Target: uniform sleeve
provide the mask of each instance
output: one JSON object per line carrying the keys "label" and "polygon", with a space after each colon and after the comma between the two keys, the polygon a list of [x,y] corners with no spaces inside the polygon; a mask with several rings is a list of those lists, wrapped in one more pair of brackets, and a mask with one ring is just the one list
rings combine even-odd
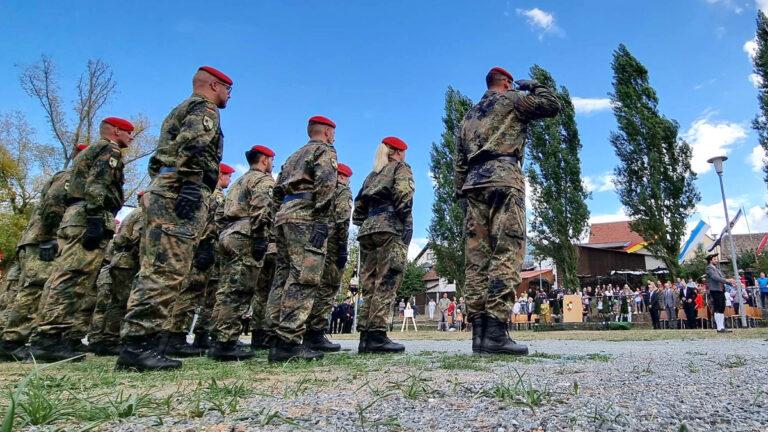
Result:
{"label": "uniform sleeve", "polygon": [[252,187],[248,187],[251,193],[249,202],[251,226],[251,238],[267,238],[273,222],[271,209],[272,201],[272,194],[274,187],[274,181],[271,176],[267,174],[256,181]]}
{"label": "uniform sleeve", "polygon": [[203,160],[202,156],[219,130],[219,112],[210,102],[199,100],[190,104],[185,117],[182,122],[180,130],[175,140],[178,147],[177,172],[183,179],[197,183],[203,183]]}
{"label": "uniform sleeve", "polygon": [[137,225],[140,221],[141,217],[141,209],[137,208],[130,213],[122,222],[118,231],[113,238],[113,244],[115,252],[120,252],[127,251],[138,244],[140,234]]}
{"label": "uniform sleeve", "polygon": [[404,163],[399,163],[394,172],[393,201],[395,212],[403,222],[405,229],[412,229],[413,222],[412,213],[413,198],[415,190],[411,167]]}
{"label": "uniform sleeve", "polygon": [[335,149],[330,146],[318,146],[314,162],[314,192],[315,206],[313,212],[313,219],[318,223],[327,223],[332,209],[337,181],[337,162]]}
{"label": "uniform sleeve", "polygon": [[335,225],[336,240],[338,245],[346,245],[348,241],[349,231],[349,225],[351,213],[351,190],[345,186],[340,188],[336,196]]}
{"label": "uniform sleeve", "polygon": [[522,118],[529,120],[533,120],[550,117],[553,117],[558,114],[560,107],[556,96],[548,87],[541,85],[537,85],[526,95],[515,99],[515,108]]}
{"label": "uniform sleeve", "polygon": [[283,173],[281,168],[281,172],[279,173],[272,192],[272,199],[271,197],[272,205],[272,209],[273,213],[279,212],[280,207],[285,196],[285,192],[282,186]]}
{"label": "uniform sleeve", "polygon": [[40,231],[38,237],[38,242],[44,242],[56,238],[55,232],[59,224],[53,221],[60,221],[60,217],[56,218],[49,214],[48,207],[45,205],[48,192],[56,178],[56,176],[54,176],[44,185],[41,191],[39,204],[36,210],[40,218],[41,224]]}
{"label": "uniform sleeve", "polygon": [[367,178],[354,201],[354,208],[352,218],[352,223],[356,226],[360,226],[364,223],[367,218],[368,211],[368,207],[363,197],[363,193],[366,189],[367,183]]}
{"label": "uniform sleeve", "polygon": [[462,191],[467,175],[469,169],[466,142],[464,137],[463,126],[458,134],[454,159],[454,166],[455,174],[454,178],[455,194],[458,197],[464,196]]}
{"label": "uniform sleeve", "polygon": [[119,177],[122,169],[122,156],[120,151],[110,146],[105,146],[94,159],[87,178],[84,191],[84,197],[86,205],[86,213],[89,215],[95,215],[105,210],[105,199],[113,179]]}

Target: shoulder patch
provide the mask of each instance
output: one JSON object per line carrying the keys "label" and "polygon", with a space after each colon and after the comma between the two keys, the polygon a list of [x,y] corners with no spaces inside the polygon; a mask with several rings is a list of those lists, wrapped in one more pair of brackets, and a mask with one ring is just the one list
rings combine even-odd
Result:
{"label": "shoulder patch", "polygon": [[68,179],[66,182],[65,180],[64,186],[64,190],[68,192],[70,187],[70,183]]}
{"label": "shoulder patch", "polygon": [[214,125],[214,120],[207,116],[203,116],[203,126],[206,131],[210,131],[213,129]]}
{"label": "shoulder patch", "polygon": [[112,157],[109,159],[109,163],[110,167],[115,168],[117,167],[118,163],[118,162],[117,158]]}

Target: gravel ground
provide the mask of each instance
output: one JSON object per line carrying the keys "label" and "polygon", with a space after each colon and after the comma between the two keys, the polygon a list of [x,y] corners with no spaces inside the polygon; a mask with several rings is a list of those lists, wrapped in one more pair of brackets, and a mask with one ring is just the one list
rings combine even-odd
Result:
{"label": "gravel ground", "polygon": [[[317,431],[407,430],[430,431],[474,431],[559,430],[582,431],[604,430],[631,431],[768,431],[768,342],[760,339],[721,339],[629,342],[607,342],[540,340],[529,343],[531,356],[524,358],[477,357],[470,355],[469,341],[406,341],[407,355],[371,358],[371,366],[347,370],[342,365],[337,372],[323,370],[311,375],[311,384],[243,399],[236,413],[225,416],[211,411],[198,419],[165,417],[161,424],[154,418],[132,418],[120,423],[111,423],[99,429],[115,431],[171,430],[180,431],[285,431],[302,429]],[[344,348],[354,353],[356,342],[341,341]]]}

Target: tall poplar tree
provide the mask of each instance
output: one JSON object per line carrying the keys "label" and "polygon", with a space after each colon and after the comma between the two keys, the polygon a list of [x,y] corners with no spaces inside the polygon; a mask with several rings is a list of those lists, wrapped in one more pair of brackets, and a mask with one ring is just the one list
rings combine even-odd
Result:
{"label": "tall poplar tree", "polygon": [[443,277],[455,281],[460,290],[464,285],[464,238],[463,215],[460,205],[454,195],[454,157],[457,139],[461,122],[465,114],[472,106],[471,100],[450,86],[446,91],[445,102],[445,114],[443,118],[444,130],[442,134],[440,143],[432,143],[430,155],[430,168],[433,181],[434,195],[434,201],[432,207],[432,218],[429,229],[430,246],[435,254],[436,260],[435,267],[438,274]]}
{"label": "tall poplar tree", "polygon": [[692,151],[690,145],[678,137],[679,124],[658,113],[658,96],[650,85],[647,69],[621,44],[614,53],[612,62],[613,80],[612,106],[618,125],[618,130],[611,133],[610,139],[620,163],[614,170],[617,192],[631,220],[630,227],[648,242],[646,248],[664,262],[674,278],[679,268],[677,258],[685,228],[686,219],[691,215],[700,197],[694,183],[696,176],[692,170],[690,162]]}
{"label": "tall poplar tree", "polygon": [[[753,59],[754,67],[754,72],[758,78],[758,95],[759,111],[752,123],[753,128],[758,134],[759,143],[768,155],[768,17],[760,10],[758,10],[756,35],[757,50]],[[768,184],[768,166],[764,165],[763,169],[764,173],[764,181]]]}
{"label": "tall poplar tree", "polygon": [[528,153],[530,160],[527,171],[530,187],[532,210],[531,228],[532,234],[530,241],[535,255],[552,258],[556,266],[561,285],[566,288],[575,288],[579,286],[577,274],[578,252],[575,244],[586,230],[588,224],[589,212],[586,201],[591,196],[584,188],[581,181],[581,165],[579,153],[582,146],[580,140],[575,118],[575,111],[567,88],[561,86],[558,91],[556,83],[548,71],[534,64],[530,71],[531,78],[554,90],[561,107],[559,114],[555,117],[531,123],[528,129],[529,137]]}

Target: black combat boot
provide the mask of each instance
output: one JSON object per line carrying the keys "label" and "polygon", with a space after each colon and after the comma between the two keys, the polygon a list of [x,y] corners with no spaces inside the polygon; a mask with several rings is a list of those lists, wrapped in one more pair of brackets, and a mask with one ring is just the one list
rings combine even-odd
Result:
{"label": "black combat boot", "polygon": [[[72,347],[79,346],[80,340],[62,339],[61,335],[38,335],[33,338],[27,352],[30,358],[39,363],[54,362],[66,360],[77,362],[84,360],[85,356],[85,351],[75,351]],[[15,352],[20,352],[20,349]]]}
{"label": "black combat boot", "polygon": [[13,352],[23,347],[24,347],[24,343],[19,342],[5,341],[0,341],[0,361],[10,361],[23,360],[25,357],[18,357]]}
{"label": "black combat boot", "polygon": [[89,342],[89,344],[86,351],[92,353],[97,356],[115,356],[119,355],[119,343],[110,341],[93,341],[95,342]]}
{"label": "black combat boot", "polygon": [[194,340],[193,341],[192,346],[202,351],[206,351],[210,346],[210,338],[208,332],[195,332]]}
{"label": "black combat boot", "polygon": [[173,370],[181,368],[182,362],[178,360],[169,359],[160,352],[157,342],[153,342],[159,335],[154,335],[146,337],[133,337],[124,339],[116,365],[115,370],[142,371],[156,371]]}
{"label": "black combat boot", "polygon": [[269,343],[268,345],[267,335],[265,331],[261,329],[256,329],[251,332],[251,344],[250,346],[253,351],[268,349],[270,348]]}
{"label": "black combat boot", "polygon": [[391,341],[387,336],[385,331],[377,330],[370,330],[366,332],[367,336],[363,353],[364,352],[369,353],[399,353],[405,351],[405,346]]}
{"label": "black combat boot", "polygon": [[528,346],[517,343],[509,337],[509,335],[506,323],[491,315],[487,315],[485,321],[485,330],[480,349],[481,354],[499,354],[528,355]]}
{"label": "black combat boot", "polygon": [[486,318],[486,314],[482,313],[475,315],[471,318],[472,332],[472,353],[481,353],[481,348],[483,336],[485,332]]}
{"label": "black combat boot", "polygon": [[187,343],[185,333],[169,333],[167,337],[167,345],[166,343],[164,354],[168,356],[179,357],[193,357],[205,354],[205,350],[197,348]]}
{"label": "black combat boot", "polygon": [[360,331],[360,338],[358,348],[358,353],[362,354],[366,352],[367,340],[367,331]]}
{"label": "black combat boot", "polygon": [[232,341],[222,342],[214,341],[211,343],[211,347],[207,350],[207,357],[219,361],[237,361],[246,360],[255,356],[255,352],[252,351],[248,345],[241,344],[236,340]]}
{"label": "black combat boot", "polygon": [[270,350],[268,356],[268,362],[284,362],[292,359],[307,360],[319,360],[325,356],[322,352],[313,350],[302,344],[283,341],[284,340],[278,340]]}
{"label": "black combat boot", "polygon": [[341,350],[341,344],[332,343],[326,336],[324,330],[307,330],[303,339],[303,344],[316,351],[329,352],[336,352]]}

